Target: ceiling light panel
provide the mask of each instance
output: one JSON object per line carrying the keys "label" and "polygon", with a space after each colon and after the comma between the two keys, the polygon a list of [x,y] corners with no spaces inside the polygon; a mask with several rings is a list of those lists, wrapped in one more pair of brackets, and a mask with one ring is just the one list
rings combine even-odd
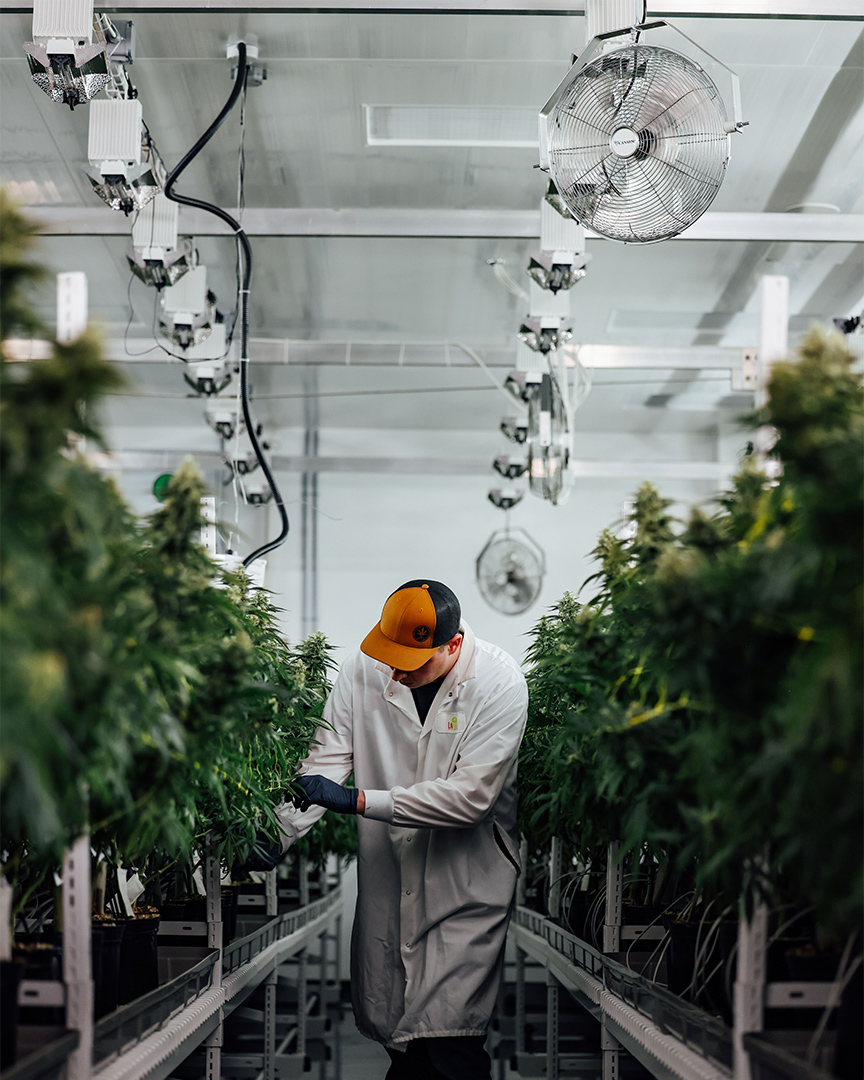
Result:
{"label": "ceiling light panel", "polygon": [[530,107],[364,105],[366,145],[428,146],[532,148],[538,146],[537,109]]}

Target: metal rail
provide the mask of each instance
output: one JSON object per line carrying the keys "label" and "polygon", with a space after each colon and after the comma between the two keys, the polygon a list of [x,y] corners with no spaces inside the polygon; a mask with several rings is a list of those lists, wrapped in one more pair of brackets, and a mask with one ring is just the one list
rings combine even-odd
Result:
{"label": "metal rail", "polygon": [[[540,212],[536,210],[333,208],[277,208],[247,207],[244,211],[244,230],[249,236],[467,238],[537,239],[540,231]],[[708,211],[671,242],[696,241],[738,242],[743,241],[848,243],[864,241],[864,214],[806,214]],[[104,207],[56,207],[32,206],[23,211],[37,222],[45,235],[128,236],[130,226],[122,215],[107,213]],[[180,229],[198,236],[232,236],[231,231],[221,220],[197,211],[184,211],[180,217]],[[586,229],[587,240],[604,239]]]}
{"label": "metal rail", "polygon": [[517,948],[544,965],[553,977],[604,1022],[604,1030],[656,1075],[684,1080],[727,1080],[732,1074],[732,1036],[722,1023],[650,982],[535,912],[519,907],[511,930]]}
{"label": "metal rail", "polygon": [[[359,14],[421,14],[460,15],[471,14],[541,16],[585,16],[585,0],[540,0],[535,5],[528,0],[377,0],[371,3],[366,0],[209,0],[205,8],[192,0],[118,0],[99,4],[99,10],[111,13],[132,14],[136,12],[183,12],[207,14],[222,12],[245,12]],[[657,7],[650,6],[651,17],[690,18],[805,19],[822,21],[861,20],[862,14],[860,0],[833,0],[822,4],[815,0],[715,0],[709,5],[691,0],[661,0]],[[0,11],[23,13],[32,10],[32,3],[23,3],[18,0],[1,0]]]}
{"label": "metal rail", "polygon": [[112,1058],[94,1067],[93,1076],[101,1080],[163,1080],[208,1036],[219,1026],[225,1015],[241,1004],[245,997],[285,960],[306,947],[338,912],[342,897],[341,887],[337,887],[325,897],[294,912],[279,916],[254,933],[232,944],[222,953],[221,986],[209,986],[153,1030],[125,1047]]}

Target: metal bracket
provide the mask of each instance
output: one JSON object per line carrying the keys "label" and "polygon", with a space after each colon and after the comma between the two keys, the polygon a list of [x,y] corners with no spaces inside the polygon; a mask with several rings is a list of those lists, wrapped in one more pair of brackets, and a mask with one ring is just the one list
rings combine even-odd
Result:
{"label": "metal bracket", "polygon": [[740,368],[733,368],[731,373],[732,377],[731,382],[733,391],[756,391],[758,384],[758,354],[756,349],[746,348],[742,350]]}
{"label": "metal bracket", "polygon": [[602,1080],[619,1080],[620,1071],[620,1044],[607,1028],[607,1018],[604,1013],[601,1024]]}

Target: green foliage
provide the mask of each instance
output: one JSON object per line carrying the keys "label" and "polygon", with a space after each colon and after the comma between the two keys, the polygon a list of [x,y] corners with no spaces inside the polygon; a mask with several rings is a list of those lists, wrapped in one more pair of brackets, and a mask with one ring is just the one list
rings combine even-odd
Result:
{"label": "green foliage", "polygon": [[29,254],[39,233],[38,227],[19,213],[9,199],[4,189],[0,189],[0,272],[0,336],[5,339],[18,332],[34,334],[41,329],[39,321],[30,308],[27,295],[30,287],[44,278],[44,270],[37,264],[30,261]]}
{"label": "green foliage", "polygon": [[[634,512],[635,536],[626,542],[604,532],[595,554],[601,564],[598,596],[574,618],[537,629],[531,660],[532,715],[549,714],[552,728],[541,729],[557,791],[540,809],[536,792],[524,794],[546,836],[555,833],[575,841],[586,859],[611,838],[693,877],[704,894],[734,898],[772,890],[800,904],[815,906],[823,927],[838,934],[853,927],[862,903],[862,626],[862,394],[841,339],[813,331],[797,360],[774,368],[768,407],[752,421],[776,426],[782,473],[774,483],[747,463],[713,515],[696,509],[676,537],[664,501],[646,485],[639,491]],[[535,744],[527,742],[525,783],[534,783]]]}
{"label": "green foliage", "polygon": [[[92,416],[100,395],[118,385],[116,370],[101,359],[95,338],[86,336],[40,363],[0,365],[0,511],[4,525],[0,550],[0,706],[3,715],[0,808],[5,876],[30,888],[60,861],[63,850],[86,830],[109,860],[157,872],[171,865],[189,869],[200,857],[205,835],[226,865],[246,858],[260,829],[276,835],[275,810],[290,786],[318,724],[328,688],[329,646],[319,633],[292,651],[278,632],[278,610],[265,592],[251,589],[243,571],[223,578],[200,544],[202,480],[187,463],[174,477],[165,504],[143,524],[133,518],[113,484],[98,474],[74,448],[78,436],[103,445]],[[36,275],[25,256],[33,228],[3,204],[3,325],[29,326],[23,286]]]}

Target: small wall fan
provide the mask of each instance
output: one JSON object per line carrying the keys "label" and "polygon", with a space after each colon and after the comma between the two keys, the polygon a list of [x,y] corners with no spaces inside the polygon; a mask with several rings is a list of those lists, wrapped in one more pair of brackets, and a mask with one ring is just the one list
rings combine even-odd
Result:
{"label": "small wall fan", "polygon": [[[729,122],[723,100],[712,79],[697,63],[672,49],[639,42],[609,48],[609,40],[630,30],[597,36],[581,55],[540,114],[541,167],[547,169],[566,206],[578,222],[598,234],[620,242],[645,243],[661,241],[677,235],[696,221],[712,202],[724,178],[729,155],[730,134],[746,125],[739,118],[737,77],[732,71],[734,119]],[[637,39],[641,31],[671,24],[660,21],[632,28]]]}
{"label": "small wall fan", "polygon": [[[516,615],[528,609],[539,598],[545,569],[545,557],[543,551],[524,530],[506,528],[494,532],[478,557],[476,563],[476,579],[482,596],[491,607],[503,614]],[[513,533],[521,533],[521,539]]]}

